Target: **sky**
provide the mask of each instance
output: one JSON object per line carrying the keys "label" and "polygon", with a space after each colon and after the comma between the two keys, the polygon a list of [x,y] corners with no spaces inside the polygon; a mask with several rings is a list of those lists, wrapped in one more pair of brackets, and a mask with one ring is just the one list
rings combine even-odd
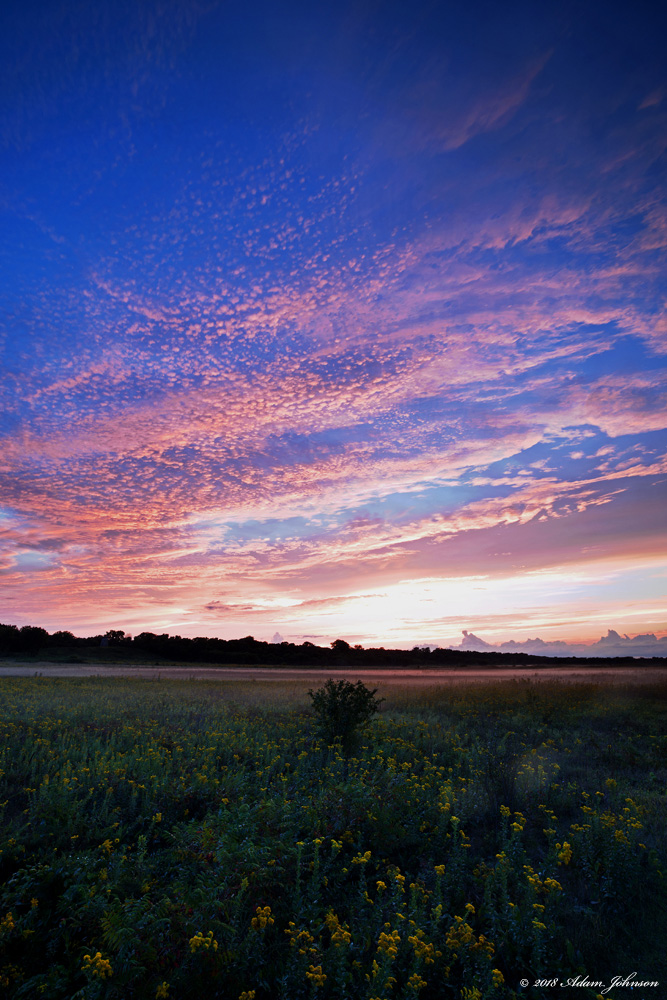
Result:
{"label": "sky", "polygon": [[521,4],[339,0],[335,3],[192,0],[6,0],[0,34],[0,352],[0,620],[89,634],[113,628],[195,635],[400,646],[458,643],[465,628],[492,644],[539,636],[545,641],[593,642],[606,632],[667,634],[667,405],[666,14],[654,2]]}

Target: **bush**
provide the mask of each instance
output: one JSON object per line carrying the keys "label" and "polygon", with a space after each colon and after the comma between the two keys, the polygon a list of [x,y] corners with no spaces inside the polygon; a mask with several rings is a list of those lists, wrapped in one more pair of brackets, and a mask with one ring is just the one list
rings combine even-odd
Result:
{"label": "bush", "polygon": [[366,725],[379,710],[379,706],[384,699],[375,699],[376,689],[370,690],[359,680],[355,685],[346,680],[335,681],[330,678],[322,688],[315,692],[308,690],[317,719],[318,736],[328,744],[340,742],[344,751],[349,751],[354,744],[357,731],[360,726]]}

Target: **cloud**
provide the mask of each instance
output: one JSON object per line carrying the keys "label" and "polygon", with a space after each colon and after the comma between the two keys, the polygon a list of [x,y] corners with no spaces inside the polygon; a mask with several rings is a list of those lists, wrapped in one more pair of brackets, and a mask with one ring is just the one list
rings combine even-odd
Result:
{"label": "cloud", "polygon": [[646,95],[638,107],[638,110],[644,110],[652,107],[656,107],[660,105],[664,98],[664,88],[659,88]]}
{"label": "cloud", "polygon": [[606,635],[592,643],[570,643],[560,640],[545,641],[539,638],[520,640],[510,640],[493,645],[464,629],[463,638],[457,649],[480,652],[487,651],[527,653],[528,654],[561,657],[581,656],[596,657],[667,657],[667,636],[659,639],[652,633],[635,635],[632,639],[629,635],[620,635],[615,630],[609,629]]}
{"label": "cloud", "polygon": [[551,53],[546,53],[533,61],[527,70],[507,82],[492,93],[486,93],[472,102],[470,106],[457,115],[452,116],[454,120],[442,125],[438,137],[446,150],[456,150],[476,136],[499,128],[508,123],[516,112],[527,99],[531,86],[550,58]]}
{"label": "cloud", "polygon": [[[222,631],[254,621],[291,635],[305,633],[294,616],[317,617],[313,635],[358,607],[380,607],[382,590],[430,577],[486,579],[614,559],[623,570],[665,542],[658,501],[664,483],[666,327],[663,284],[666,217],[658,170],[665,147],[659,90],[648,67],[632,83],[617,80],[614,53],[601,52],[594,85],[582,86],[580,41],[555,30],[550,16],[532,20],[524,33],[499,13],[479,27],[463,12],[405,8],[401,30],[356,8],[313,50],[278,17],[270,53],[253,37],[236,53],[225,33],[212,88],[200,88],[211,69],[200,50],[202,23],[217,37],[225,10],[168,2],[129,19],[130,48],[116,52],[102,12],[81,11],[71,37],[92,43],[69,54],[50,93],[65,37],[47,37],[65,14],[44,14],[27,64],[35,71],[12,120],[9,224],[13,251],[7,258],[0,477],[7,521],[0,521],[3,590],[28,613],[95,617],[97,607],[144,627],[189,616]],[[87,156],[69,156],[82,134]],[[87,116],[97,100],[102,103],[93,128]],[[392,612],[384,627],[403,628]],[[23,127],[24,154],[13,140]]]}

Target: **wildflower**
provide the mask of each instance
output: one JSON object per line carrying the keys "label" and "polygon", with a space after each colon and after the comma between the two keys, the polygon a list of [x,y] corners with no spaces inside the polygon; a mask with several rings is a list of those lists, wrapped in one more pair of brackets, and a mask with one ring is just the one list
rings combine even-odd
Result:
{"label": "wildflower", "polygon": [[83,972],[88,974],[95,978],[105,979],[112,976],[113,972],[110,962],[106,959],[102,958],[101,952],[98,951],[93,958],[87,954],[84,957],[83,964],[81,968]]}
{"label": "wildflower", "polygon": [[11,912],[8,912],[2,920],[0,920],[0,934],[7,932],[11,932],[15,928],[15,923],[13,915]]}
{"label": "wildflower", "polygon": [[439,865],[436,865],[434,869],[435,872],[437,876],[442,877],[445,875],[446,866],[443,864]]}
{"label": "wildflower", "polygon": [[434,945],[423,940],[424,932],[419,929],[416,934],[409,937],[408,941],[413,947],[416,959],[422,959],[427,964],[431,964],[435,961],[435,957],[439,957],[440,953],[435,951]]}
{"label": "wildflower", "polygon": [[395,958],[398,952],[398,948],[401,940],[398,931],[395,930],[390,933],[381,932],[378,941],[378,952],[384,953],[391,959]]}
{"label": "wildflower", "polygon": [[316,967],[311,964],[305,974],[314,986],[322,986],[327,978],[326,974],[323,973],[321,964]]}
{"label": "wildflower", "polygon": [[210,931],[205,938],[200,930],[194,937],[189,940],[190,949],[192,953],[194,953],[201,949],[208,950],[212,948],[216,952],[218,948],[218,943],[213,937],[213,931]]}
{"label": "wildflower", "polygon": [[165,1000],[168,998],[169,984],[165,981],[161,982],[157,987],[155,996],[157,1000]]}
{"label": "wildflower", "polygon": [[566,840],[562,845],[558,843],[556,847],[558,854],[559,865],[560,864],[568,865],[572,857],[572,849],[569,843]]}
{"label": "wildflower", "polygon": [[483,934],[479,936],[479,937],[477,942],[472,946],[472,951],[480,951],[486,954],[489,959],[492,957],[495,950],[495,946],[492,942],[487,940]]}
{"label": "wildflower", "polygon": [[422,979],[419,973],[414,973],[409,979],[407,984],[408,988],[413,990],[417,992],[422,989],[427,985],[426,981]]}
{"label": "wildflower", "polygon": [[459,916],[455,916],[455,923],[451,925],[447,933],[446,940],[446,946],[455,956],[459,947],[464,946],[469,946],[474,943],[475,937],[472,928]]}
{"label": "wildflower", "polygon": [[37,898],[33,897],[32,899],[31,897],[31,909],[35,909],[39,906],[39,902]]}
{"label": "wildflower", "polygon": [[325,921],[331,935],[331,943],[337,948],[350,944],[352,937],[347,924],[340,925],[339,919],[331,909],[326,916]]}
{"label": "wildflower", "polygon": [[157,812],[152,818],[153,822],[156,823],[160,823],[162,820],[162,814],[161,812]]}
{"label": "wildflower", "polygon": [[364,853],[363,855],[361,854],[353,858],[351,862],[353,864],[366,864],[370,861],[371,857],[371,851],[369,850]]}
{"label": "wildflower", "polygon": [[377,888],[378,892],[379,893],[383,892],[387,887],[385,882],[379,879],[376,883]]}
{"label": "wildflower", "polygon": [[255,996],[255,990],[250,990],[248,991],[243,991],[239,996],[239,1000],[254,1000]]}
{"label": "wildflower", "polygon": [[504,977],[501,971],[497,969],[492,969],[492,982],[494,987],[500,987],[504,982]]}
{"label": "wildflower", "polygon": [[267,925],[271,925],[274,923],[274,919],[271,915],[271,906],[259,907],[256,908],[256,916],[252,918],[251,925],[254,930],[259,932],[264,930]]}
{"label": "wildflower", "polygon": [[500,812],[502,817],[508,818],[510,815],[511,810],[506,806],[501,804],[500,808]]}

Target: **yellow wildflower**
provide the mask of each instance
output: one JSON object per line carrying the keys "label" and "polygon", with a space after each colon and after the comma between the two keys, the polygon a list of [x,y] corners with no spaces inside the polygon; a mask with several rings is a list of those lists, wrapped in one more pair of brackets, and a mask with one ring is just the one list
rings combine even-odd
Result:
{"label": "yellow wildflower", "polygon": [[218,948],[218,943],[213,936],[213,931],[209,931],[205,937],[200,930],[194,937],[189,940],[190,949],[192,953],[194,953],[201,949],[208,951],[211,947],[215,952]]}
{"label": "yellow wildflower", "polygon": [[316,986],[322,986],[326,980],[327,976],[323,973],[321,965],[316,966],[310,965],[305,974],[308,979]]}
{"label": "yellow wildflower", "polygon": [[84,957],[83,964],[81,968],[84,973],[87,973],[95,978],[105,979],[112,976],[113,972],[109,960],[102,958],[101,952],[98,951],[93,958],[87,954]]}
{"label": "yellow wildflower", "polygon": [[271,906],[259,907],[256,908],[256,916],[252,918],[251,925],[254,930],[259,932],[264,930],[267,925],[271,925],[274,923],[274,919],[271,915]]}
{"label": "yellow wildflower", "polygon": [[339,919],[331,909],[326,916],[325,921],[331,935],[331,943],[337,948],[350,944],[352,937],[347,924],[340,925]]}
{"label": "yellow wildflower", "polygon": [[431,964],[435,961],[435,957],[439,957],[440,953],[436,952],[434,944],[423,941],[424,933],[420,928],[416,934],[409,937],[408,942],[413,946],[416,959],[422,959],[427,964]]}
{"label": "yellow wildflower", "polygon": [[398,952],[398,948],[401,940],[398,931],[395,930],[390,933],[381,932],[378,941],[378,951],[384,953],[391,959],[395,958]]}
{"label": "yellow wildflower", "polygon": [[351,864],[366,864],[370,861],[371,857],[371,850],[359,855],[352,858]]}

